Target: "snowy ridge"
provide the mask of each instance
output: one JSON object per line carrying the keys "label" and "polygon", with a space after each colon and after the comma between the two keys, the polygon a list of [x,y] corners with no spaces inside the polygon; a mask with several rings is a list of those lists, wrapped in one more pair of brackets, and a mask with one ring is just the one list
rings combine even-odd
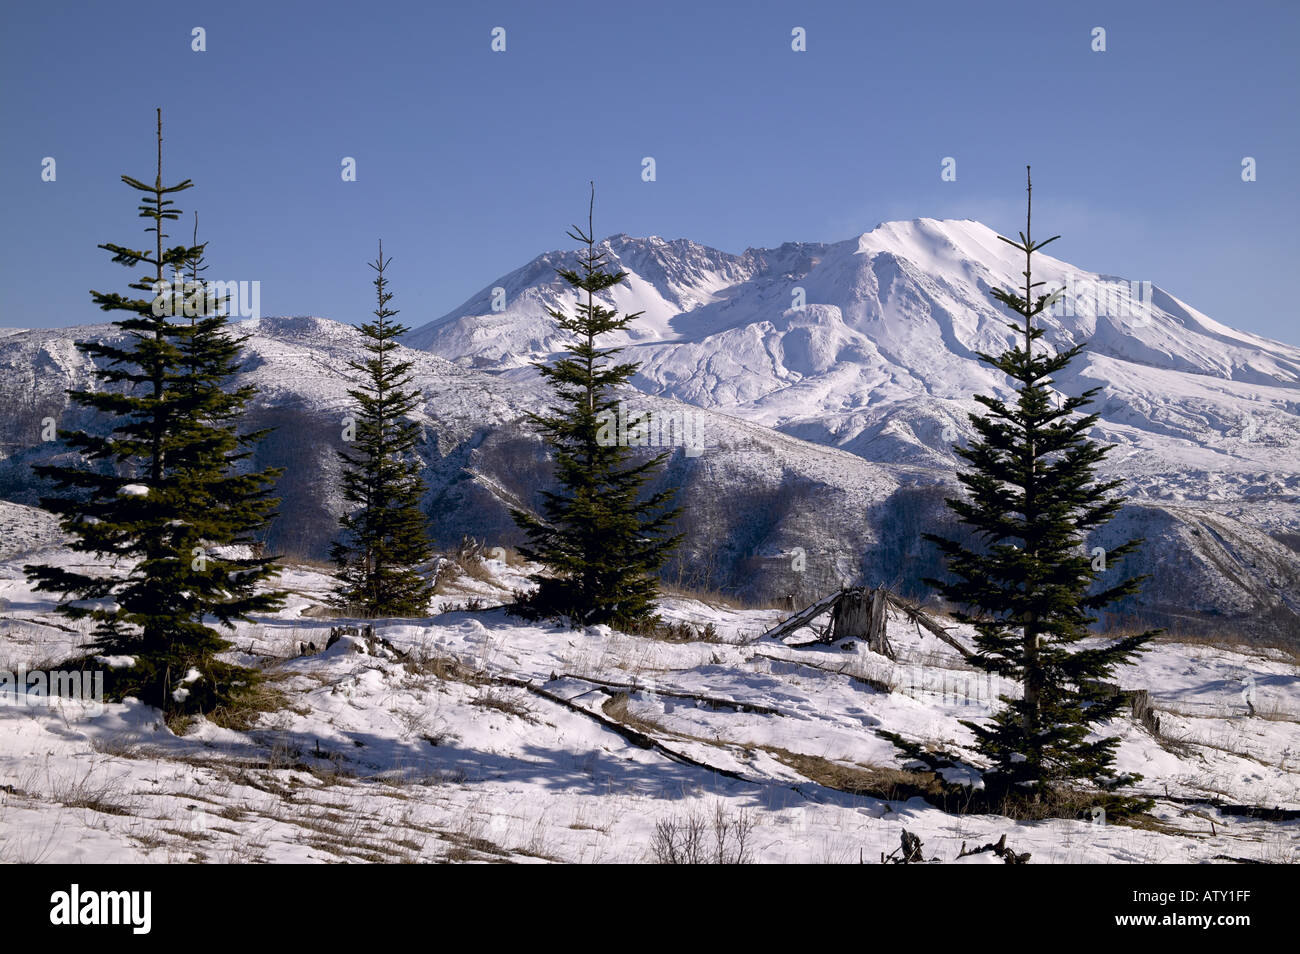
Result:
{"label": "snowy ridge", "polygon": [[[644,363],[635,383],[645,391],[715,408],[880,462],[952,464],[945,429],[964,435],[973,393],[1006,392],[1005,381],[978,360],[977,352],[1002,350],[1012,338],[1004,311],[987,295],[991,287],[1017,287],[1024,261],[994,231],[975,221],[916,220],[883,224],[857,238],[832,244],[794,244],[735,256],[682,240],[610,238],[600,246],[630,278],[605,302],[624,311],[647,311],[628,356]],[[1040,252],[1035,258],[1035,279],[1073,292],[1045,322],[1047,346],[1059,350],[1087,340],[1088,351],[1058,383],[1064,392],[1100,386],[1101,436],[1139,453],[1114,455],[1117,473],[1171,476],[1197,471],[1230,473],[1235,492],[1300,491],[1300,349],[1225,327],[1160,288],[1090,272]],[[411,333],[407,342],[466,365],[529,377],[528,362],[549,357],[562,346],[542,306],[572,308],[572,297],[553,272],[573,254],[551,252],[495,283],[506,290],[506,310],[492,313],[487,288],[458,309]],[[1214,496],[1207,483],[1191,480],[1173,490],[1180,497]],[[804,308],[793,307],[796,290],[803,289]]]}

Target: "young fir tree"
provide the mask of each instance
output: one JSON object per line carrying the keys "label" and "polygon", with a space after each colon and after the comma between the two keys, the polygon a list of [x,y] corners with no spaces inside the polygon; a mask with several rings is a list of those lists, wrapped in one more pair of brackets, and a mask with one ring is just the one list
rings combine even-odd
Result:
{"label": "young fir tree", "polygon": [[185,318],[177,340],[180,362],[174,385],[180,412],[176,446],[169,463],[191,516],[184,522],[189,534],[178,545],[190,544],[192,578],[185,585],[194,593],[207,596],[203,610],[226,626],[253,613],[270,611],[280,606],[284,593],[265,589],[265,583],[279,571],[274,558],[263,556],[264,534],[278,501],[270,495],[282,468],[253,471],[248,466],[257,445],[270,430],[242,431],[240,425],[257,390],[252,385],[230,386],[240,366],[245,336],[232,336],[226,314],[227,303],[212,293],[202,277],[206,244],[197,244],[197,220],[190,261],[190,280],[185,289]]}
{"label": "young fir tree", "polygon": [[976,735],[977,749],[991,761],[990,789],[1040,792],[1065,779],[1088,779],[1114,786],[1112,764],[1118,738],[1088,736],[1118,713],[1122,699],[1102,684],[1116,667],[1134,658],[1157,631],[1076,647],[1096,620],[1090,613],[1137,591],[1140,577],[1104,586],[1100,577],[1142,541],[1133,539],[1104,553],[1101,564],[1083,550],[1087,534],[1111,520],[1123,500],[1110,494],[1122,481],[1097,482],[1094,469],[1111,449],[1086,438],[1099,416],[1074,412],[1091,403],[1099,387],[1054,403],[1052,379],[1083,350],[1083,343],[1055,354],[1036,344],[1044,333],[1035,320],[1060,294],[1038,294],[1032,276],[1032,254],[1057,238],[1034,242],[1030,230],[1032,185],[1030,181],[1026,230],[1017,241],[1001,238],[1026,256],[1022,294],[996,289],[990,293],[1017,316],[1011,327],[1022,341],[999,356],[981,353],[981,359],[1006,375],[1017,387],[1015,403],[977,395],[987,413],[968,416],[978,435],[971,445],[954,450],[970,466],[957,475],[969,496],[946,503],[981,541],[978,551],[936,534],[926,536],[941,549],[955,582],[931,581],[949,601],[972,610],[953,615],[977,629],[975,665],[1023,684],[1023,698],[1006,698],[989,726],[965,723]]}
{"label": "young fir tree", "polygon": [[63,595],[57,611],[71,618],[93,620],[91,652],[134,658],[134,665],[110,669],[105,688],[114,699],[132,694],[169,712],[208,711],[229,701],[253,682],[253,672],[215,659],[230,643],[204,621],[211,616],[224,625],[278,605],[279,594],[256,590],[275,570],[271,561],[220,557],[215,548],[247,544],[269,519],[271,473],[234,475],[253,436],[237,437],[238,418],[252,392],[223,390],[237,366],[239,344],[222,334],[223,318],[213,316],[191,323],[168,320],[184,293],[165,292],[169,270],[179,275],[203,256],[202,246],[165,247],[164,223],[180,218],[170,195],[192,187],[190,180],[163,186],[161,111],[157,111],[157,171],[152,186],[126,175],[121,180],[146,196],[138,210],[154,237],[153,250],[138,250],[111,243],[100,245],[128,269],[146,265],[146,273],[128,286],[136,296],[91,291],[102,310],[129,314],[113,324],[125,334],[119,343],[80,342],[80,350],[103,363],[98,372],[101,390],[69,391],[71,402],[115,421],[107,435],[63,430],[60,438],[81,457],[77,464],[36,466],[34,470],[64,493],[42,499],[42,506],[59,516],[72,550],[124,562],[125,573],[89,573],[68,565],[33,565],[25,568],[36,589]]}
{"label": "young fir tree", "polygon": [[568,355],[551,366],[540,362],[536,365],[562,405],[552,413],[528,415],[553,450],[558,491],[542,491],[542,516],[516,509],[511,514],[529,541],[519,552],[544,566],[546,572],[532,576],[538,587],[527,603],[531,610],[544,616],[569,618],[576,624],[608,623],[635,628],[654,621],[653,601],[659,590],[655,573],[681,538],[667,532],[679,511],[671,507],[674,491],[666,490],[643,497],[642,488],[670,456],[666,453],[632,464],[630,449],[602,435],[616,414],[615,389],[627,383],[639,365],[606,361],[622,349],[597,347],[597,338],[626,328],[640,313],[621,315],[596,303],[595,296],[623,282],[626,272],[605,270],[605,253],[595,251],[593,224],[594,185],[587,232],[575,225],[567,235],[587,247],[579,256],[577,269],[558,269],[558,274],[581,295],[575,317],[554,309],[547,311],[574,340]]}
{"label": "young fir tree", "polygon": [[343,450],[342,499],[356,507],[339,518],[343,534],[330,551],[339,571],[335,602],[367,616],[420,616],[427,611],[433,585],[418,569],[433,557],[420,502],[426,488],[420,475],[421,461],[414,451],[419,438],[419,426],[408,417],[422,396],[410,387],[412,362],[399,360],[394,354],[407,327],[389,320],[399,312],[387,306],[392,298],[384,272],[391,259],[384,260],[381,241],[377,260],[373,264],[377,302],[374,321],[361,325],[371,357],[362,362],[349,362],[349,367],[365,378],[361,386],[348,392],[356,403],[355,450]]}

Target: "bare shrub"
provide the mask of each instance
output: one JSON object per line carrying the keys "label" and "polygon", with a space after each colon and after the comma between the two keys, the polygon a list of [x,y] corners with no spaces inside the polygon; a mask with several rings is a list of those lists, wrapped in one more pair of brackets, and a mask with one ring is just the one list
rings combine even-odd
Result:
{"label": "bare shrub", "polygon": [[484,608],[484,604],[482,599],[478,597],[471,597],[460,603],[452,601],[442,601],[438,606],[438,613],[467,612],[478,612]]}
{"label": "bare shrub", "polygon": [[719,800],[711,813],[694,811],[660,820],[651,841],[651,854],[657,864],[753,864],[752,838],[755,821],[749,809],[742,809],[733,816],[729,815]]}

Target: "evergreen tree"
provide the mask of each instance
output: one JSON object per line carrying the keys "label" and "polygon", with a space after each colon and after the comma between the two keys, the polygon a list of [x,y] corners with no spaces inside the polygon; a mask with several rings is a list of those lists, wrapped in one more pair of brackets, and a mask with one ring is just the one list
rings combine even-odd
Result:
{"label": "evergreen tree", "polygon": [[274,558],[262,556],[263,536],[278,501],[270,495],[282,468],[251,471],[247,465],[257,445],[270,430],[241,431],[240,424],[257,391],[252,385],[230,386],[240,367],[243,345],[248,336],[231,335],[225,302],[214,297],[201,277],[206,246],[197,244],[197,221],[190,261],[190,281],[185,288],[187,326],[182,325],[177,341],[180,361],[174,386],[179,410],[175,449],[169,462],[189,513],[184,525],[188,532],[177,545],[191,553],[191,578],[185,581],[186,590],[203,598],[203,611],[227,626],[256,612],[267,612],[280,606],[284,593],[265,589],[265,583],[279,572]]}
{"label": "evergreen tree", "polygon": [[575,316],[548,309],[560,328],[574,337],[569,354],[553,365],[535,364],[562,406],[551,413],[528,415],[553,451],[558,491],[542,491],[542,516],[514,508],[512,516],[529,541],[519,552],[547,570],[532,577],[538,586],[527,605],[543,616],[567,616],[575,623],[610,623],[627,628],[653,623],[658,582],[654,574],[680,539],[667,531],[679,512],[672,508],[672,489],[642,497],[642,488],[669,457],[667,453],[633,464],[630,449],[600,436],[616,413],[615,389],[627,383],[639,365],[607,362],[622,349],[597,347],[597,338],[626,328],[640,313],[621,315],[596,303],[595,296],[623,282],[626,272],[605,270],[605,253],[595,251],[593,225],[594,185],[587,232],[575,225],[567,235],[586,246],[575,269],[558,269],[558,274],[581,295]]}
{"label": "evergreen tree", "polygon": [[361,325],[370,357],[362,362],[349,362],[349,367],[363,377],[363,384],[348,392],[356,403],[355,450],[343,450],[342,499],[356,507],[340,517],[343,534],[330,551],[339,571],[335,602],[367,616],[417,616],[426,613],[433,586],[418,568],[433,558],[420,501],[426,489],[420,474],[421,461],[414,451],[420,436],[419,426],[409,416],[422,397],[418,389],[410,389],[412,362],[396,359],[397,339],[409,329],[390,320],[398,311],[387,307],[392,298],[384,272],[391,259],[384,260],[381,241],[377,260],[372,263],[377,299],[374,321]]}
{"label": "evergreen tree", "polygon": [[1014,405],[985,395],[975,397],[987,412],[968,416],[978,435],[969,446],[954,449],[969,466],[957,475],[968,498],[947,500],[949,507],[980,541],[978,550],[934,534],[925,535],[941,549],[954,582],[931,581],[949,601],[973,611],[953,614],[977,629],[975,665],[1023,684],[1023,698],[1005,697],[990,726],[966,723],[976,735],[977,749],[991,761],[990,788],[1042,791],[1067,779],[1091,779],[1111,786],[1116,737],[1089,738],[1090,732],[1116,715],[1123,700],[1102,684],[1116,667],[1135,658],[1156,630],[1108,641],[1095,636],[1084,649],[1075,645],[1092,635],[1093,612],[1137,591],[1141,578],[1100,586],[1100,575],[1142,542],[1134,539],[1109,550],[1098,565],[1083,549],[1088,533],[1110,521],[1124,501],[1110,494],[1122,481],[1097,482],[1094,471],[1110,449],[1086,438],[1099,416],[1074,413],[1091,402],[1100,387],[1053,403],[1053,376],[1068,366],[1085,344],[1053,354],[1035,344],[1044,333],[1034,320],[1060,295],[1035,292],[1044,283],[1032,281],[1032,254],[1057,238],[1036,242],[1031,238],[1032,185],[1030,180],[1026,231],[1016,240],[1001,238],[1025,255],[1024,293],[995,289],[990,294],[1017,316],[1009,326],[1022,340],[999,356],[981,353],[980,358],[1006,375],[1017,387]]}
{"label": "evergreen tree", "polygon": [[[58,611],[71,618],[93,620],[91,652],[135,658],[133,666],[110,669],[105,688],[115,699],[130,694],[170,712],[206,711],[229,702],[255,679],[251,671],[215,659],[230,643],[204,621],[211,616],[224,625],[278,605],[280,594],[256,590],[276,570],[270,560],[223,557],[217,549],[245,544],[266,524],[273,501],[267,495],[276,473],[233,474],[258,435],[237,436],[238,421],[252,390],[223,391],[238,365],[239,343],[223,334],[224,318],[214,314],[190,323],[168,321],[184,294],[166,291],[168,270],[181,277],[186,266],[200,267],[202,245],[165,247],[165,223],[180,218],[171,195],[192,187],[190,180],[163,186],[161,110],[157,118],[157,171],[152,186],[126,175],[121,180],[145,196],[138,210],[154,237],[153,250],[138,250],[111,243],[101,245],[120,265],[151,269],[128,286],[136,296],[91,291],[99,308],[130,315],[113,323],[125,334],[119,343],[79,342],[79,349],[104,363],[97,373],[102,390],[69,391],[71,402],[116,421],[107,435],[61,430],[62,441],[80,455],[78,464],[36,466],[34,470],[64,493],[42,499],[42,505],[57,515],[74,551],[127,562],[126,574],[96,573],[56,564],[25,567],[37,590],[62,594]],[[206,305],[191,301],[190,307],[205,312]]]}

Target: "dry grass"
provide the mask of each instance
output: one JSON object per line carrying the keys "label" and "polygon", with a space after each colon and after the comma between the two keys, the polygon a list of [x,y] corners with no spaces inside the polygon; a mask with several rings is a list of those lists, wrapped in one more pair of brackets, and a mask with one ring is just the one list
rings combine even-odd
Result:
{"label": "dry grass", "polygon": [[480,861],[486,860],[499,861],[509,857],[509,852],[484,837],[486,826],[478,805],[469,805],[462,811],[451,830],[438,832],[439,837],[451,845],[444,856],[446,861],[453,862]]}
{"label": "dry grass", "polygon": [[453,552],[449,553],[439,565],[434,590],[435,595],[445,595],[448,591],[447,587],[459,580],[470,579],[496,586],[495,572],[486,564],[490,560],[499,560],[512,567],[518,567],[527,563],[514,547],[490,544],[466,536]]}
{"label": "dry grass", "polygon": [[[1141,813],[1116,819],[1114,823],[1123,825],[1130,828],[1162,834],[1177,836],[1186,836],[1188,833],[1186,829],[1166,822],[1148,813]],[[1080,810],[1087,810],[1086,804]]]}
{"label": "dry grass", "polygon": [[1300,712],[1284,709],[1278,700],[1274,699],[1269,702],[1256,706],[1255,711],[1250,717],[1273,722],[1281,722],[1300,723]]}
{"label": "dry grass", "polygon": [[[1152,640],[1153,645],[1176,644],[1205,647],[1222,650],[1229,649],[1244,654],[1265,656],[1269,658],[1277,658],[1272,654],[1280,654],[1285,661],[1300,665],[1300,647],[1295,640],[1284,637],[1273,639],[1252,637],[1230,629],[1225,629],[1212,635],[1165,632]],[[1119,629],[1104,635],[1111,636],[1121,636],[1141,632],[1134,629]]]}
{"label": "dry grass", "polygon": [[91,747],[96,753],[123,758],[141,758],[144,746],[138,742],[132,741],[126,736],[112,736],[104,738],[91,740]]}
{"label": "dry grass", "polygon": [[[812,781],[831,789],[887,801],[904,801],[917,796],[953,814],[996,814],[1010,819],[1026,821],[1059,818],[1087,819],[1095,807],[1110,800],[1102,793],[1065,787],[1054,789],[1037,798],[1004,798],[994,805],[974,791],[948,786],[936,772],[836,762],[822,757],[764,746],[763,750]],[[1148,815],[1130,812],[1116,818],[1115,822],[1154,829],[1162,823]]]}
{"label": "dry grass", "polygon": [[[207,715],[207,720],[218,726],[235,731],[245,732],[257,726],[264,714],[285,709],[288,705],[288,700],[284,693],[268,683],[266,679],[260,679],[251,686],[229,705],[219,707]],[[302,714],[306,714],[306,710],[295,710]]]}
{"label": "dry grass", "polygon": [[458,612],[472,613],[480,611],[485,607],[483,599],[479,597],[471,597],[459,603],[449,600],[440,602],[437,607],[438,614]]}
{"label": "dry grass", "polygon": [[1263,860],[1269,864],[1300,864],[1300,846],[1290,837],[1283,833],[1278,833],[1270,836],[1266,843]]}
{"label": "dry grass", "polygon": [[[24,668],[29,674],[39,672],[48,673],[52,671],[70,668],[79,668],[79,663],[75,666],[69,665],[70,661],[64,657],[46,652],[41,652],[36,655],[28,657],[11,653],[0,658],[0,670],[14,672]],[[3,634],[8,642],[34,644],[35,638],[23,639],[16,631]]]}
{"label": "dry grass", "polygon": [[710,621],[701,627],[682,621],[672,622],[655,618],[650,621],[636,626],[626,627],[626,632],[636,636],[674,643],[700,642],[726,644],[730,642],[720,636],[714,624]]}
{"label": "dry grass", "polygon": [[403,667],[408,674],[417,677],[431,676],[441,682],[454,681],[470,684],[476,684],[481,681],[473,670],[452,656],[441,652],[435,647],[422,645],[413,648],[402,660]]}
{"label": "dry grass", "polygon": [[811,781],[831,789],[888,801],[904,801],[915,796],[936,798],[945,794],[942,782],[934,772],[904,770],[886,766],[850,765],[817,756],[794,752],[774,746],[760,747],[783,764],[803,775]]}
{"label": "dry grass", "polygon": [[300,553],[291,553],[284,554],[278,562],[282,565],[308,568],[332,575],[337,569],[334,563],[326,559],[315,557]]}
{"label": "dry grass", "polygon": [[585,800],[579,803],[573,819],[566,827],[575,831],[592,831],[605,835],[609,835],[614,826],[617,815],[616,810],[607,805],[597,803],[601,809],[598,814],[595,809],[596,805]]}
{"label": "dry grass", "polygon": [[536,724],[537,720],[533,707],[527,702],[527,698],[522,691],[505,689],[497,687],[483,687],[470,703],[474,706],[493,710],[531,722]]}
{"label": "dry grass", "polygon": [[771,598],[750,599],[716,590],[700,588],[661,582],[659,588],[661,596],[690,600],[702,603],[711,607],[744,611],[749,610],[776,610],[791,611],[788,601]]}
{"label": "dry grass", "polygon": [[632,713],[629,708],[630,698],[627,693],[620,692],[612,696],[603,703],[602,708],[603,713],[610,718],[647,735],[662,735],[668,732],[660,723]]}
{"label": "dry grass", "polygon": [[104,814],[122,816],[135,814],[135,806],[121,799],[117,784],[113,779],[93,780],[97,766],[93,764],[84,773],[58,777],[50,776],[47,769],[47,789],[50,800],[69,808],[80,808]]}

